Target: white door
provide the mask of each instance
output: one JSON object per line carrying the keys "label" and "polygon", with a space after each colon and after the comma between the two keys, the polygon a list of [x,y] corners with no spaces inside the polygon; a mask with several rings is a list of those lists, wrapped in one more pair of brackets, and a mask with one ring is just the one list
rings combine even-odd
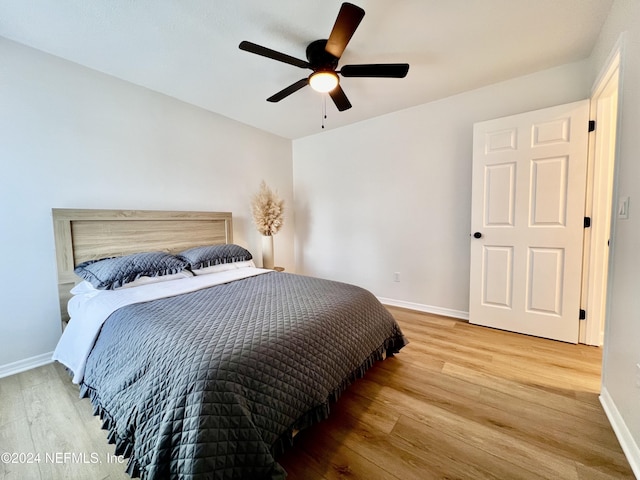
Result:
{"label": "white door", "polygon": [[473,157],[470,292],[470,323],[574,343],[578,340],[587,156],[589,100],[474,124]]}

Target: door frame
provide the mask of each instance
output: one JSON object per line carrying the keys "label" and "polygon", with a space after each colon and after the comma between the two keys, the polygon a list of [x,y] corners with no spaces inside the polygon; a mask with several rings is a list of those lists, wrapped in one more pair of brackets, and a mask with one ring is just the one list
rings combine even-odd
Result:
{"label": "door frame", "polygon": [[[590,119],[596,121],[596,131],[589,138],[585,216],[593,219],[592,228],[586,228],[584,234],[581,305],[586,313],[585,321],[580,323],[579,342],[602,347],[604,341],[609,263],[607,250],[617,209],[617,202],[614,202],[614,175],[616,159],[618,155],[618,143],[617,127],[620,123],[620,99],[623,37],[621,36],[613,49],[593,86],[590,101]],[[617,97],[615,119],[615,125],[611,126],[611,119],[599,112],[598,107],[600,101],[612,96],[609,92],[613,88]],[[597,130],[613,129],[611,148],[603,149],[596,145]],[[593,218],[594,215],[607,216],[609,212],[609,219]]]}

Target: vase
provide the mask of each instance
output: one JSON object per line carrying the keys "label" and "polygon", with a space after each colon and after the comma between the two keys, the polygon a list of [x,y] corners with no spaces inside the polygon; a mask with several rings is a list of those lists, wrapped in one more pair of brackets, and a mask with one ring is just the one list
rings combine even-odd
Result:
{"label": "vase", "polygon": [[273,240],[273,236],[262,236],[262,250],[263,268],[270,269],[274,269],[274,259]]}

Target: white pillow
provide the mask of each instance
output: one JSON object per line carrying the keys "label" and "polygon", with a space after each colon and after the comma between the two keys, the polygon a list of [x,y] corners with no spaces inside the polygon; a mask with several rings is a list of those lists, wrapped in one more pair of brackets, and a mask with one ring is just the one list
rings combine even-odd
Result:
{"label": "white pillow", "polygon": [[202,275],[209,274],[231,270],[240,268],[249,267],[255,267],[253,260],[247,260],[245,261],[241,261],[230,263],[224,263],[202,268],[200,269],[192,270],[195,275]]}
{"label": "white pillow", "polygon": [[115,289],[121,289],[156,283],[183,278],[193,277],[193,274],[189,270],[184,270],[184,271],[174,274],[150,277],[151,276],[142,276],[131,282],[126,283],[122,286]]}
{"label": "white pillow", "polygon": [[[193,274],[187,270],[174,274],[153,277],[145,276],[140,277],[135,280],[115,289],[114,290],[161,282],[183,278],[193,277]],[[73,295],[80,295],[95,294],[105,291],[103,290],[97,289],[88,281],[84,280],[73,287],[69,292]]]}
{"label": "white pillow", "polygon": [[80,295],[101,292],[93,286],[90,282],[84,280],[73,287],[69,292],[73,295]]}

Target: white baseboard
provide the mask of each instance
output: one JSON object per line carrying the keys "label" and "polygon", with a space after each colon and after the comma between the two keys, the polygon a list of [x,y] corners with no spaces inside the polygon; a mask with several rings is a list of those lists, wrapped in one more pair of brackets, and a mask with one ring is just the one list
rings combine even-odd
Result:
{"label": "white baseboard", "polygon": [[28,370],[45,365],[53,362],[52,358],[53,352],[46,353],[4,365],[0,365],[0,378],[6,377],[12,375]]}
{"label": "white baseboard", "polygon": [[609,421],[636,478],[640,479],[640,449],[631,434],[607,389],[603,386],[599,398]]}
{"label": "white baseboard", "polygon": [[469,314],[468,312],[427,305],[380,297],[377,298],[382,304],[392,306],[428,313],[466,320],[469,321]]}

